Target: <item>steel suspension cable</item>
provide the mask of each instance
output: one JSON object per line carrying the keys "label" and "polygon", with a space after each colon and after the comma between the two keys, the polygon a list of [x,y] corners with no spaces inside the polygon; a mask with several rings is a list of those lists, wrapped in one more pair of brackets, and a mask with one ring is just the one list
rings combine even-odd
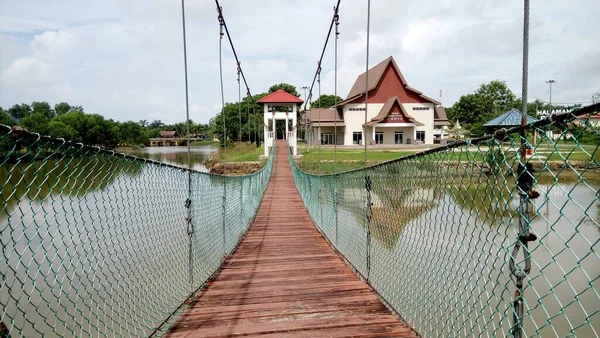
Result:
{"label": "steel suspension cable", "polygon": [[369,87],[368,82],[369,58],[369,46],[370,40],[369,42],[370,34],[370,5],[371,1],[369,0],[367,2],[367,15],[366,50],[366,61],[365,84],[365,105],[364,122],[365,124],[363,129],[364,131],[364,159],[365,167],[367,164],[367,123],[368,101],[368,91]]}
{"label": "steel suspension cable", "polygon": [[[220,26],[219,47],[219,63],[220,81],[221,97],[223,121],[223,158],[225,158],[227,145],[226,124],[226,115],[224,107],[225,107],[224,96],[223,76],[222,57],[222,43],[224,32],[223,33],[224,22],[223,18],[221,14],[221,10],[219,8],[219,14],[218,18]],[[223,162],[224,170],[224,174],[226,169],[226,161]]]}
{"label": "steel suspension cable", "polygon": [[238,63],[237,77],[238,87],[238,109],[239,125],[239,129],[238,142],[240,142],[241,144],[242,136],[242,127],[241,108],[241,92],[240,73],[240,64]]}
{"label": "steel suspension cable", "polygon": [[337,135],[338,137],[337,130],[337,124],[338,110],[337,103],[338,105],[337,98],[337,83],[338,53],[338,49],[339,27],[339,17],[338,8],[336,7],[334,8],[335,32],[334,59],[334,108],[335,106],[334,117],[334,169],[337,165]]}
{"label": "steel suspension cable", "polygon": [[[312,93],[317,77],[320,72],[321,64],[327,47],[328,43],[333,27],[335,23],[335,13],[332,18],[331,22],[326,39],[324,44],[318,64],[317,70],[314,75],[313,80],[310,87],[309,93],[306,99],[304,109],[306,112],[308,102],[310,101],[312,97]],[[341,0],[338,0],[336,5],[335,8],[339,10],[339,7]]]}
{"label": "steel suspension cable", "polygon": [[[182,31],[183,45],[185,92],[186,118],[187,132],[187,152],[188,168],[192,169],[191,159],[190,132],[189,103],[188,78],[187,57],[186,32],[185,13],[185,0],[181,0],[182,18]],[[187,227],[187,231],[189,242],[189,254],[188,258],[190,286],[190,290],[193,290],[193,258],[192,247],[193,225],[191,219],[191,197],[192,183],[191,170],[188,174],[188,197],[185,203],[187,210],[187,215],[186,219]]]}
{"label": "steel suspension cable", "polygon": [[[364,130],[364,156],[365,166],[367,166],[367,136],[366,138],[367,130],[368,95],[369,88],[368,83],[369,57],[370,17],[370,0],[367,1],[367,34],[366,57],[365,87],[365,111],[364,115],[365,119]],[[367,171],[365,171],[365,187],[367,196],[366,205],[367,211],[366,215],[367,229],[367,237],[366,239],[367,243],[366,247],[367,253],[367,267],[366,275],[367,282],[369,282],[370,272],[370,264],[371,266],[370,257],[371,229],[370,224],[372,214],[371,181],[370,177],[367,175]]]}
{"label": "steel suspension cable", "polygon": [[[531,270],[531,254],[528,248],[528,242],[537,240],[536,235],[530,232],[530,210],[532,202],[529,198],[536,198],[531,192],[534,181],[530,163],[526,163],[527,133],[525,127],[527,122],[528,68],[529,26],[529,0],[524,0],[523,54],[522,75],[522,105],[521,124],[522,128],[520,132],[521,142],[517,180],[518,189],[520,198],[519,209],[519,230],[518,237],[513,247],[509,262],[509,268],[511,273],[515,278],[516,288],[513,303],[513,325],[511,329],[511,334],[516,338],[521,338],[523,334],[524,301],[523,292],[524,287],[523,282]],[[517,265],[516,258],[522,248],[524,268]]]}
{"label": "steel suspension cable", "polygon": [[251,96],[250,90],[244,73],[241,67],[241,63],[239,59],[233,43],[231,37],[230,33],[228,29],[227,25],[222,12],[222,8],[220,5],[218,0],[215,0],[215,1],[217,8],[219,20],[220,24],[222,25],[224,29],[233,52],[234,57],[239,68],[240,74],[244,83],[246,87],[247,92],[247,96]]}

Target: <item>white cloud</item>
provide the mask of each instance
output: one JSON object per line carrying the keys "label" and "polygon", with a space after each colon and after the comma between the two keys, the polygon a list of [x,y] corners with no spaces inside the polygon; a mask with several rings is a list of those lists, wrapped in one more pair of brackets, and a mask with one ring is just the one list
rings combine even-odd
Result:
{"label": "white cloud", "polygon": [[[166,122],[182,121],[185,117],[185,106],[180,13],[180,2],[176,0],[121,1],[117,0],[92,1],[64,0],[60,6],[40,0],[3,2],[0,14],[0,106],[6,107],[16,103],[46,100],[52,103],[66,101],[117,120],[161,119]],[[497,2],[433,0],[410,3],[391,0],[372,1],[370,66],[390,55],[394,55],[410,85],[435,98],[443,88],[445,105],[450,105],[462,95],[473,91],[479,84],[496,79],[505,80],[516,94],[520,94],[522,1]],[[288,82],[297,86],[310,85],[331,18],[334,1],[230,0],[222,3],[226,20],[253,95],[262,92],[275,83]],[[553,97],[556,102],[588,99],[592,92],[600,90],[600,52],[593,23],[600,7],[597,3],[567,3],[557,0],[531,6],[530,99],[547,97],[544,80],[551,77],[557,80]],[[190,115],[194,121],[207,122],[221,107],[218,58],[219,30],[213,0],[186,2],[189,71]],[[340,12],[338,95],[345,97],[357,75],[365,71],[366,19],[366,2],[342,2]],[[225,102],[238,100],[236,66],[227,39],[223,39],[223,55]],[[333,39],[324,57],[322,77],[322,93],[332,94],[334,90],[333,61]]]}

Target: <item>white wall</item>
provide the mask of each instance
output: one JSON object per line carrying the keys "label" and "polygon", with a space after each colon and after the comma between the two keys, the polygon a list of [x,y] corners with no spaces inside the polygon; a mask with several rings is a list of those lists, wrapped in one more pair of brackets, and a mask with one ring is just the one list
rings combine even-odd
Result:
{"label": "white wall", "polygon": [[[431,103],[420,104],[408,103],[402,105],[408,114],[424,125],[416,128],[417,131],[425,131],[425,144],[433,144],[434,136],[433,137],[434,121],[434,111],[435,105]],[[365,103],[360,104],[348,104],[344,106],[344,115],[346,127],[345,129],[344,142],[345,145],[353,145],[353,132],[362,131],[364,122],[364,111],[350,111],[349,108],[365,108]],[[368,104],[367,121],[369,121],[377,115],[385,104],[378,103]],[[369,145],[373,139],[372,129],[368,128],[367,135],[363,135],[363,143],[366,139]],[[412,128],[410,134],[407,130],[403,130],[405,140],[408,138],[413,139]],[[393,131],[390,131],[391,135],[391,142],[388,142],[384,133],[384,143],[394,143]],[[413,110],[413,107],[428,107],[430,110]],[[382,128],[379,130],[376,126],[376,131],[381,131],[387,132],[390,128]]]}
{"label": "white wall", "polygon": [[[346,127],[345,126],[344,143],[346,145],[353,145],[353,132],[362,132],[365,119],[364,115],[365,111],[349,111],[350,108],[364,108],[366,104],[362,103],[363,104],[348,104],[344,106],[344,115]],[[374,104],[368,103],[367,121],[369,121],[377,115],[383,106],[385,104],[373,103]],[[367,141],[370,145],[373,138],[371,127],[366,129],[368,129],[367,135],[363,135],[363,142]]]}
{"label": "white wall", "polygon": [[[420,126],[415,129],[418,131],[425,131],[425,144],[433,144],[434,136],[433,137],[434,121],[434,111],[435,105],[431,103],[421,104],[420,103],[416,104],[409,103],[407,104],[403,104],[403,106],[409,115],[419,122],[424,124],[424,126]],[[429,107],[429,110],[413,110],[413,107]]]}

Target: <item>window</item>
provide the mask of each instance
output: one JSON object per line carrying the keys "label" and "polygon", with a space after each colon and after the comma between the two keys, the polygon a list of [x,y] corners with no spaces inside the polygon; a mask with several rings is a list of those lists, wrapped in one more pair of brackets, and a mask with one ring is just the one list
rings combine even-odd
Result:
{"label": "window", "polygon": [[383,132],[375,132],[375,143],[378,144],[383,144]]}
{"label": "window", "polygon": [[413,111],[418,110],[428,110],[431,108],[427,107],[412,107],[412,109]]}
{"label": "window", "polygon": [[332,133],[328,133],[326,134],[322,134],[321,137],[321,141],[323,145],[330,145],[334,143],[333,140],[333,135]]}
{"label": "window", "polygon": [[395,132],[394,134],[395,140],[395,144],[402,144],[403,142],[403,132]]}
{"label": "window", "polygon": [[349,108],[349,111],[365,111],[365,109],[363,106],[362,108],[358,107],[356,108]]}
{"label": "window", "polygon": [[417,131],[416,134],[416,138],[417,142],[425,143],[425,131]]}
{"label": "window", "polygon": [[358,145],[362,144],[362,132],[353,132],[353,144]]}

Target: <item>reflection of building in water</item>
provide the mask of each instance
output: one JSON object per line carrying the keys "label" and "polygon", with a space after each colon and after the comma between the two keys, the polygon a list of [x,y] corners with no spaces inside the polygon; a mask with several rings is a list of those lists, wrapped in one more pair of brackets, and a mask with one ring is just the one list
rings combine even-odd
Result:
{"label": "reflection of building in water", "polygon": [[[435,201],[442,195],[438,189],[430,188],[421,188],[405,189],[401,190],[388,187],[384,189],[375,189],[371,192],[372,212],[371,223],[371,235],[386,249],[391,250],[394,248],[407,224],[416,219],[435,207]],[[340,208],[345,209],[354,215],[357,223],[364,227],[365,223],[364,215],[366,214],[367,206],[367,197],[365,189],[353,188],[340,190],[339,194],[340,202]],[[356,212],[357,206],[362,206],[360,211]]]}

